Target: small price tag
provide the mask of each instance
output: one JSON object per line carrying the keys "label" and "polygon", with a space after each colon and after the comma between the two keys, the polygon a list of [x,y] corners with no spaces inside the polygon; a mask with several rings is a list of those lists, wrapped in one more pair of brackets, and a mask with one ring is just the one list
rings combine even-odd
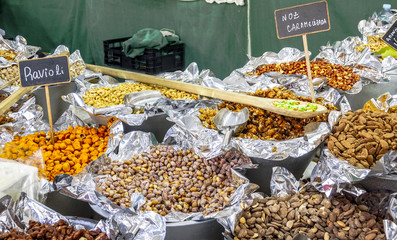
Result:
{"label": "small price tag", "polygon": [[67,56],[59,56],[53,57],[43,58],[28,60],[19,61],[18,65],[19,69],[19,73],[22,87],[26,87],[46,85],[50,85],[62,83],[66,83],[71,81],[69,71],[69,62]]}
{"label": "small price tag", "polygon": [[386,42],[389,46],[396,50],[397,50],[397,19],[389,28],[387,32],[383,35],[382,40]]}
{"label": "small price tag", "polygon": [[277,35],[279,39],[287,38],[295,36],[303,35],[311,33],[327,31],[330,30],[330,23],[329,19],[328,6],[326,0],[302,5],[300,5],[282,9],[275,10],[275,16]]}

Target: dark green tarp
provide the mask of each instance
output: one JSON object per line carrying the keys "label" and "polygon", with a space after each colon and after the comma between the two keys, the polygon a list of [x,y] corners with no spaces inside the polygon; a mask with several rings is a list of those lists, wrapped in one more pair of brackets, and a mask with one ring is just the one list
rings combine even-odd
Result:
{"label": "dark green tarp", "polygon": [[[129,37],[134,33],[143,28],[152,28],[159,29],[166,28],[173,29],[186,45],[185,54],[186,64],[194,61],[198,63],[200,69],[207,68],[212,70],[218,77],[223,78],[233,70],[245,64],[247,60],[247,5],[241,7],[233,4],[209,4],[202,0],[190,2],[184,2],[175,0],[35,0],[0,0],[0,28],[4,29],[7,35],[12,36],[19,34],[25,37],[31,45],[41,46],[44,51],[51,51],[61,44],[68,46],[71,50],[80,49],[85,62],[104,65],[103,41],[116,38]],[[299,4],[311,2],[302,0],[293,1],[289,0],[250,0],[250,17],[252,52],[252,56],[258,56],[267,51],[278,51],[284,47],[296,47],[303,50],[302,37],[278,40],[276,35],[274,19],[274,10]],[[368,0],[329,0],[331,31],[313,34],[308,36],[309,49],[315,55],[321,45],[325,45],[329,41],[341,40],[350,35],[359,36],[357,28],[359,20],[366,19],[371,16],[374,11],[381,11],[382,3],[378,1]]]}

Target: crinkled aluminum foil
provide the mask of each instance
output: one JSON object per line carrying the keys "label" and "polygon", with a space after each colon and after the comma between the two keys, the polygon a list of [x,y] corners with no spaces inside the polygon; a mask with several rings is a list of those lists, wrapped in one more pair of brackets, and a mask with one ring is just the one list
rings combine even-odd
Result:
{"label": "crinkled aluminum foil", "polygon": [[[92,230],[99,228],[101,231],[106,233],[110,239],[122,239],[147,240],[151,239],[162,240],[165,236],[165,222],[160,215],[153,213],[147,213],[138,215],[128,211],[121,211],[110,216],[108,220],[100,220]],[[25,229],[31,219],[42,223],[48,223],[53,224],[62,219],[77,229],[81,229],[85,227],[81,225],[75,225],[74,221],[69,221],[68,218],[29,198],[23,193],[18,201],[14,203],[7,197],[0,199],[0,228],[1,232],[6,232],[16,227],[20,230]]]}
{"label": "crinkled aluminum foil", "polygon": [[0,68],[6,68],[17,64],[17,62],[21,60],[25,60],[34,55],[40,48],[29,46],[27,44],[26,39],[21,36],[17,35],[14,41],[5,39],[0,34],[0,49],[5,50],[11,51],[12,50],[15,52],[16,56],[14,60],[15,61],[9,61],[2,57],[0,57]]}
{"label": "crinkled aluminum foil", "polygon": [[71,55],[69,49],[69,48],[64,45],[59,45],[54,51],[53,53],[46,56],[47,57],[53,57],[61,55],[69,55],[68,58],[69,63],[72,64],[76,62],[80,61],[83,65],[85,68],[85,63],[81,55],[79,50],[75,50]]}
{"label": "crinkled aluminum foil", "polygon": [[[118,211],[122,208],[100,194],[96,192],[96,180],[100,182],[106,178],[106,175],[97,175],[98,170],[106,164],[109,164],[109,159],[104,157],[105,153],[95,161],[91,163],[80,173],[74,177],[71,185],[62,189],[61,193],[77,199],[89,202],[95,211],[104,216],[105,216]],[[223,217],[232,213],[233,205],[238,203],[240,199],[256,190],[258,186],[254,184],[250,184],[248,180],[236,171],[232,170],[233,181],[238,184],[241,184],[230,198],[225,208],[221,211],[204,216],[202,213],[193,213],[173,212],[166,215],[165,218],[167,222],[177,222],[191,220],[199,220],[211,218],[218,218]],[[127,152],[133,150],[134,154],[147,150],[153,145],[151,134],[143,132],[130,132],[125,135],[120,143],[118,150],[118,154],[114,153],[108,154],[113,160],[122,161],[128,160],[133,154]],[[132,205],[129,209],[135,212],[140,212],[140,207],[145,203],[145,199],[143,195],[136,193],[131,196],[131,201]],[[178,148],[178,146],[173,147]],[[137,149],[132,148],[137,147]]]}
{"label": "crinkled aluminum foil", "polygon": [[393,151],[387,152],[376,164],[371,170],[352,166],[346,161],[341,160],[332,155],[326,147],[322,152],[318,163],[313,170],[311,177],[312,182],[317,178],[321,178],[321,185],[318,190],[325,193],[329,198],[334,192],[341,192],[345,186],[345,185],[361,181],[369,177],[381,177],[386,176],[391,179],[388,181],[397,181],[396,167],[397,157],[397,152]]}
{"label": "crinkled aluminum foil", "polygon": [[380,110],[384,112],[388,112],[391,107],[397,106],[397,95],[392,95],[388,92],[387,92],[374,99],[375,98],[370,99],[370,100],[375,107]]}
{"label": "crinkled aluminum foil", "polygon": [[362,34],[364,41],[367,41],[367,37],[369,36],[376,35],[384,35],[393,22],[397,19],[397,11],[393,10],[391,11],[392,15],[385,15],[383,14],[379,15],[375,12],[372,16],[367,19],[369,20],[361,20],[358,24],[358,29],[361,34]]}
{"label": "crinkled aluminum foil", "polygon": [[394,193],[391,198],[389,202],[388,209],[387,208],[388,216],[392,217],[390,218],[392,219],[383,220],[386,238],[387,239],[397,239],[397,195]]}
{"label": "crinkled aluminum foil", "polygon": [[[210,100],[201,102],[189,110],[179,112],[173,111],[166,111],[170,120],[177,123],[169,129],[164,138],[164,142],[170,142],[179,141],[178,143],[191,146],[200,156],[208,158],[217,156],[222,153],[221,147],[224,135],[216,130],[205,128],[202,124],[198,117],[200,108],[210,108],[217,109],[218,100]],[[294,157],[299,157],[315,149],[325,138],[330,133],[330,129],[327,123],[319,123],[314,130],[308,131],[306,136],[298,138],[279,141],[268,141],[251,139],[237,138],[232,138],[231,145],[236,148],[239,149],[250,157],[254,157],[271,160],[282,160],[289,156]],[[288,75],[284,78],[277,79],[276,83],[270,83],[266,80],[258,82],[250,87],[247,82],[248,89],[240,89],[240,91],[252,92],[260,88],[264,89],[273,87],[280,82],[286,83],[285,87],[290,87],[291,82]],[[332,103],[336,105],[341,95],[333,88],[326,87],[321,91],[316,93],[316,97],[324,97],[325,102]],[[296,88],[300,89],[299,93],[303,95],[310,96],[310,92],[304,87],[305,81],[300,81],[293,83],[294,88],[291,88],[292,92]],[[345,97],[341,103],[345,105],[347,101]],[[226,87],[228,87],[234,82],[227,82]],[[277,152],[273,151],[274,147],[277,147]],[[331,117],[338,114],[332,113]]]}
{"label": "crinkled aluminum foil", "polygon": [[50,126],[42,120],[43,115],[43,111],[40,105],[35,104],[36,102],[35,97],[32,98],[23,103],[22,107],[20,108],[18,112],[13,113],[9,113],[8,116],[13,118],[16,120],[13,122],[4,124],[0,126],[0,145],[3,145],[4,143],[12,141],[15,135],[19,134],[20,135],[25,135],[33,132],[42,131],[48,131]]}
{"label": "crinkled aluminum foil", "polygon": [[270,183],[271,192],[272,196],[281,197],[282,197],[289,194],[289,193],[293,192],[295,193],[299,191],[299,183],[300,182],[295,179],[294,175],[285,168],[281,167],[273,167],[272,172],[272,177]]}

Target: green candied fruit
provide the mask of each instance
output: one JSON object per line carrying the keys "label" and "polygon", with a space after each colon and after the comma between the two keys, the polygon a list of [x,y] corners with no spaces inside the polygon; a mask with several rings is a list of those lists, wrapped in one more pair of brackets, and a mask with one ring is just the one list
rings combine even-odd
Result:
{"label": "green candied fruit", "polygon": [[314,112],[318,107],[312,103],[302,104],[298,101],[290,100],[283,100],[280,102],[274,102],[274,105],[277,107],[289,110],[300,111],[305,111]]}

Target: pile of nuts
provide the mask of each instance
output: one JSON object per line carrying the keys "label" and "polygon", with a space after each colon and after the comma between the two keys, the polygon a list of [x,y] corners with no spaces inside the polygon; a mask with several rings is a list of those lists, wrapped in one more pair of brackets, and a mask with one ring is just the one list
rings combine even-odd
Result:
{"label": "pile of nuts", "polygon": [[[332,87],[346,91],[351,89],[355,83],[359,80],[360,76],[354,73],[352,68],[323,61],[311,61],[310,63],[312,78],[327,78],[327,85]],[[300,74],[307,75],[307,69],[305,61],[297,61],[295,62],[284,63],[278,64],[266,64],[258,66],[254,72],[247,74],[250,75],[261,75],[267,72],[278,72],[289,75],[296,74]]]}
{"label": "pile of nuts", "polygon": [[45,132],[38,132],[24,136],[15,136],[12,142],[6,143],[3,149],[0,149],[0,157],[3,158],[16,160],[22,162],[32,161],[31,156],[41,148],[42,154],[45,164],[45,171],[39,168],[42,174],[46,176],[47,180],[52,181],[59,174],[64,174],[74,175],[78,173],[90,162],[96,159],[107,150],[108,138],[109,132],[107,126],[101,126],[98,128],[93,128],[77,126],[75,127],[70,126],[67,130],[54,133],[54,145],[50,140],[50,134],[47,135]]}
{"label": "pile of nuts", "polygon": [[76,77],[84,73],[85,69],[85,65],[83,61],[79,60],[80,61],[76,61],[70,65],[70,76],[72,77]]}
{"label": "pile of nuts", "polygon": [[[323,104],[323,98],[317,98],[316,103],[327,106],[328,112],[325,114],[311,118],[303,119],[284,116],[255,107],[229,102],[225,102],[218,105],[218,109],[226,108],[232,111],[240,111],[246,106],[249,110],[249,118],[246,127],[236,136],[243,138],[267,140],[282,140],[299,137],[304,135],[304,127],[311,122],[322,122],[327,121],[329,112],[332,110],[338,110],[333,104]],[[263,90],[261,88],[252,94],[248,93],[250,95],[267,98],[284,99],[306,101],[310,102],[312,98],[297,96],[291,90],[287,90],[285,87],[274,87],[276,88]],[[200,114],[199,118],[202,122],[204,127],[212,129],[217,129],[213,121],[214,118],[218,111],[214,109],[199,109]]]}
{"label": "pile of nuts", "polygon": [[328,139],[327,145],[331,153],[340,159],[348,161],[350,165],[357,167],[371,169],[380,158],[387,152],[391,150],[397,150],[397,114],[393,113],[393,114],[382,112],[366,112],[363,110],[357,110],[359,111],[346,113],[339,121],[332,134]]}
{"label": "pile of nuts", "polygon": [[160,86],[153,85],[149,85],[142,83],[123,83],[125,84],[120,84],[114,87],[107,87],[93,88],[88,90],[82,97],[86,105],[91,106],[96,108],[100,108],[107,107],[120,104],[124,104],[124,95],[134,92],[153,90],[156,90],[163,94],[165,97],[176,100],[177,99],[192,99],[194,100],[199,98],[198,95],[185,92]]}
{"label": "pile of nuts", "polygon": [[352,204],[344,195],[338,195],[331,199],[326,198],[326,196],[314,190],[304,189],[303,192],[278,198],[274,197],[268,197],[261,199],[255,199],[252,205],[248,208],[244,210],[236,225],[234,232],[235,240],[258,239],[281,239],[292,240],[295,235],[299,233],[303,234],[313,240],[322,239],[326,240],[335,239],[348,240],[346,239],[378,240],[385,239],[383,224],[376,216],[369,213],[360,205]]}
{"label": "pile of nuts", "polygon": [[12,240],[17,239],[36,240],[52,240],[56,239],[75,240],[109,240],[106,234],[100,231],[99,229],[90,231],[85,229],[80,229],[76,230],[73,226],[68,225],[65,220],[60,220],[53,225],[49,224],[44,224],[31,220],[30,219],[28,228],[25,233],[21,232],[16,229],[12,229],[10,232],[0,233],[0,240]]}
{"label": "pile of nuts", "polygon": [[[17,64],[16,64],[11,65],[11,66],[3,68],[0,69],[0,78],[6,82],[13,81],[12,86],[19,86],[20,84],[19,73]],[[17,80],[15,81],[13,80]]]}
{"label": "pile of nuts", "polygon": [[[235,191],[240,183],[236,184],[232,181],[231,165],[225,157],[226,155],[219,158],[207,161],[197,155],[191,150],[177,150],[170,146],[159,145],[155,147],[152,146],[149,153],[144,153],[134,156],[129,161],[113,161],[106,165],[103,169],[99,170],[98,174],[103,175],[97,181],[97,187],[100,192],[110,200],[123,207],[131,207],[130,196],[137,191],[145,196],[146,202],[143,207],[142,211],[154,211],[164,216],[170,212],[177,211],[186,213],[203,212],[204,214],[214,212],[222,209],[226,204],[231,196]],[[247,160],[239,160],[243,156],[234,155],[232,159],[235,165],[240,162],[244,162]]]}
{"label": "pile of nuts", "polygon": [[361,52],[364,48],[369,47],[371,52],[376,52],[383,48],[384,47],[388,46],[382,39],[383,36],[381,35],[375,35],[373,36],[368,36],[367,39],[368,43],[366,44],[362,44],[359,46],[355,47],[355,49],[359,52]]}

